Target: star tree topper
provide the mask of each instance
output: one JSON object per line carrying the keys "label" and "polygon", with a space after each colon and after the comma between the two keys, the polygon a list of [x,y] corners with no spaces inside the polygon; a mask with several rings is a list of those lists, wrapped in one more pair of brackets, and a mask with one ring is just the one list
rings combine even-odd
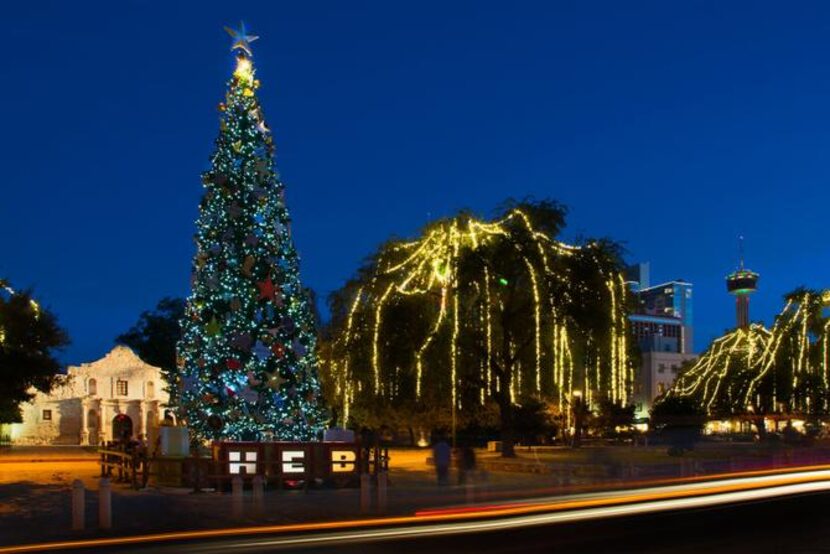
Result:
{"label": "star tree topper", "polygon": [[238,49],[243,51],[250,57],[252,57],[252,52],[250,46],[251,43],[260,37],[247,34],[247,30],[244,22],[240,22],[240,26],[239,29],[233,29],[229,27],[225,27],[226,32],[232,37],[233,41],[231,49],[232,51]]}

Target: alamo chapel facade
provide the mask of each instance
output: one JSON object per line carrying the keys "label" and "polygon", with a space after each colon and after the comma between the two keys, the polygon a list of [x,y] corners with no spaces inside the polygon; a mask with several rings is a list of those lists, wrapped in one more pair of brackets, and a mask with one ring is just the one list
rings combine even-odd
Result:
{"label": "alamo chapel facade", "polygon": [[128,347],[119,345],[98,361],[67,367],[67,382],[47,394],[37,393],[33,401],[22,405],[23,423],[11,425],[10,435],[14,444],[96,445],[105,441],[143,435],[151,445],[155,442],[168,398],[159,368],[146,364]]}

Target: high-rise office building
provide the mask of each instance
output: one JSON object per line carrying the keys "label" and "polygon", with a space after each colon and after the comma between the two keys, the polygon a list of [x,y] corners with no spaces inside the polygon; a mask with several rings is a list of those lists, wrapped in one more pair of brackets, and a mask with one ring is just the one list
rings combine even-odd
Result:
{"label": "high-rise office building", "polygon": [[654,399],[664,393],[671,386],[678,374],[683,363],[696,357],[693,351],[693,287],[691,283],[678,279],[655,285],[650,284],[650,264],[640,263],[628,269],[628,282],[635,301],[630,319],[632,333],[641,350],[641,364],[633,395],[638,417],[646,417]]}

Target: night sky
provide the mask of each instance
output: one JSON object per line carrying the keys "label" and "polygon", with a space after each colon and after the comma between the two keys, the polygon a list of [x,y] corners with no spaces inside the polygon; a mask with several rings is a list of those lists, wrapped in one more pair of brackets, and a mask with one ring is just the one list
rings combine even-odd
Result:
{"label": "night sky", "polygon": [[652,282],[682,277],[695,284],[697,349],[734,323],[734,309],[722,279],[737,263],[736,236],[745,234],[747,265],[761,273],[761,289],[753,299],[752,317],[769,321],[781,306],[781,295],[798,285],[830,287],[830,243],[827,223],[830,189],[830,4],[824,2],[468,2],[164,2],[33,2],[4,5],[1,76],[0,274],[20,288],[30,287],[69,330],[73,343],[61,356],[67,362],[91,361],[105,354],[117,336],[164,295],[187,295],[200,184],[218,129],[218,110],[234,62],[223,26],[243,19],[261,39],[253,44],[265,115],[274,133],[305,282],[324,296],[341,285],[376,246],[390,235],[412,236],[429,220],[466,207],[486,216],[506,197],[552,197],[571,208],[564,238],[608,236],[625,243],[630,261],[652,261]]}

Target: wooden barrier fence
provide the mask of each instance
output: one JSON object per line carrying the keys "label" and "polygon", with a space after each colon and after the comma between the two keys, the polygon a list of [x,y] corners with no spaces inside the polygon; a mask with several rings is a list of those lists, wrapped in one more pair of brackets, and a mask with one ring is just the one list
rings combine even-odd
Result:
{"label": "wooden barrier fence", "polygon": [[101,477],[112,478],[119,482],[128,483],[135,489],[146,487],[150,474],[150,461],[146,449],[140,445],[128,445],[116,443],[106,443],[103,447],[99,448]]}

